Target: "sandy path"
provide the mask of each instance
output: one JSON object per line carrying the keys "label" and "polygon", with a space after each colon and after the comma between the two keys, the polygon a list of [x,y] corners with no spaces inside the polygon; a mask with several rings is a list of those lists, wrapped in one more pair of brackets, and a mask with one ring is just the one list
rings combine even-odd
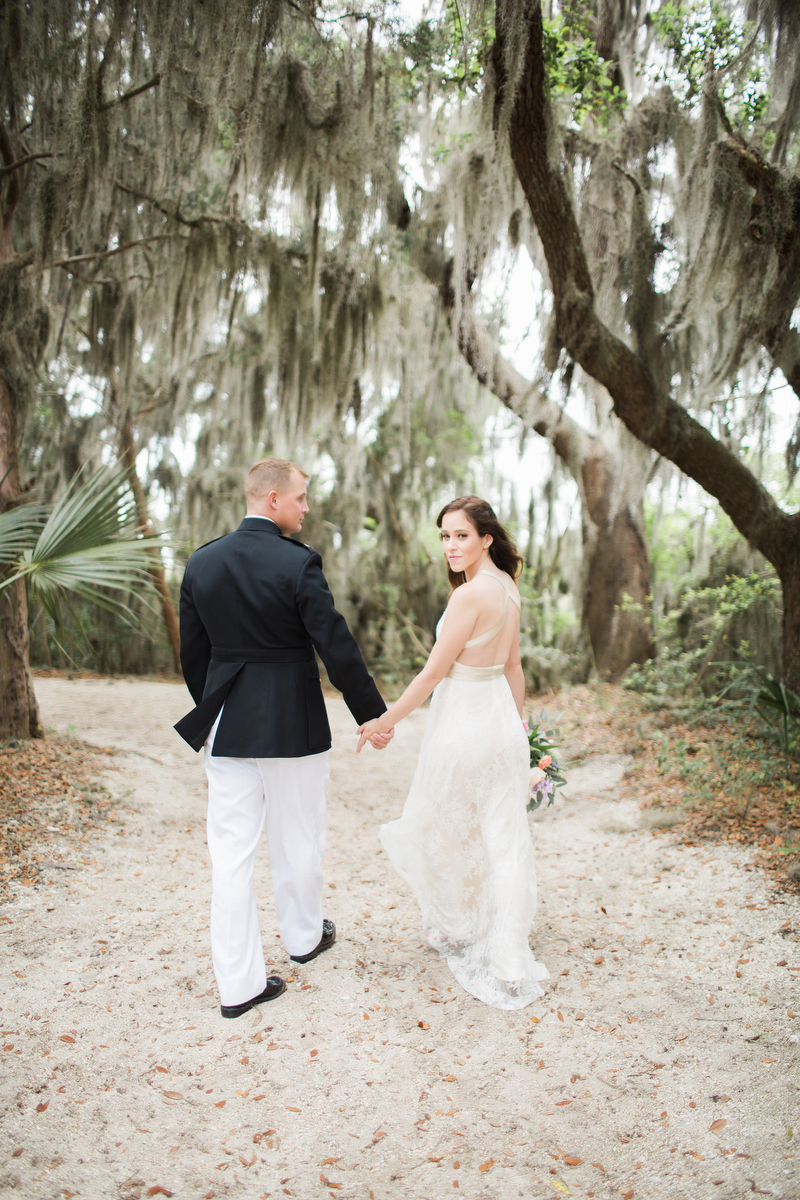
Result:
{"label": "sandy path", "polygon": [[[389,750],[353,758],[350,717],[340,700],[329,703],[335,738],[329,799],[326,910],[340,928],[336,950],[298,970],[285,997],[233,1023],[221,1020],[209,965],[207,938],[208,869],[203,835],[204,781],[201,763],[169,728],[188,706],[182,686],[138,682],[38,680],[45,724],[121,750],[106,784],[119,798],[118,820],[82,848],[86,864],[0,910],[3,940],[0,1192],[32,1198],[178,1196],[411,1198],[553,1196],[664,1198],[800,1197],[800,1084],[792,967],[799,967],[800,903],[773,895],[741,851],[680,845],[671,833],[635,832],[639,810],[619,796],[624,759],[598,759],[573,773],[572,798],[533,822],[542,890],[533,944],[554,978],[546,999],[516,1015],[489,1010],[461,992],[437,957],[420,946],[417,908],[379,850],[377,825],[400,811],[424,724],[424,712],[405,722]],[[262,858],[257,880],[266,946],[278,972],[293,974],[273,933],[268,867]]]}

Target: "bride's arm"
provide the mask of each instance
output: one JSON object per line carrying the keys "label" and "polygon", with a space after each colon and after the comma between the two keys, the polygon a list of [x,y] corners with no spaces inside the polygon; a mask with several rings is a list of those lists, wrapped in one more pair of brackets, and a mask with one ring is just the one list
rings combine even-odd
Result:
{"label": "bride's arm", "polygon": [[519,650],[519,635],[518,633],[505,666],[505,676],[507,680],[520,716],[522,717],[525,694],[525,680]]}
{"label": "bride's arm", "polygon": [[367,723],[360,728],[360,737],[357,752],[361,749],[366,740],[375,734],[386,733],[423,703],[447,673],[468,640],[475,626],[480,610],[479,600],[472,590],[462,587],[457,589],[451,597],[441,636],[435,643],[424,668],[411,682],[397,701],[380,717]]}

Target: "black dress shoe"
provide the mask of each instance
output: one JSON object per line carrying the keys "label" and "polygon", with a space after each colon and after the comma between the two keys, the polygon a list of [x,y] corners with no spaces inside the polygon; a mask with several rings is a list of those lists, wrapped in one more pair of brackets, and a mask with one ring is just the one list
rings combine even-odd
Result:
{"label": "black dress shoe", "polygon": [[336,937],[336,931],[334,923],[330,920],[324,919],[323,924],[322,936],[317,946],[307,954],[299,956],[290,955],[291,961],[301,964],[307,963],[329,948],[335,943]]}
{"label": "black dress shoe", "polygon": [[221,1005],[221,1015],[225,1018],[235,1018],[241,1016],[258,1004],[277,998],[286,990],[286,982],[280,976],[268,976],[264,991],[250,1000],[237,1005]]}

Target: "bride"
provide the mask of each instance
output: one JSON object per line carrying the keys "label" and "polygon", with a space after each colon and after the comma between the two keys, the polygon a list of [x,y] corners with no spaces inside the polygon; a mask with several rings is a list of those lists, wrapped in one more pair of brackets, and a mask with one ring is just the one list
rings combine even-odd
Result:
{"label": "bride", "polygon": [[500,1009],[520,1009],[544,994],[538,983],[550,977],[532,953],[527,940],[536,907],[536,875],[526,812],[529,784],[529,749],[521,718],[525,683],[519,655],[519,595],[515,582],[523,564],[516,547],[486,501],[468,495],[445,505],[437,519],[452,591],[427,664],[384,715],[361,726],[358,752],[370,736],[385,734],[434,692],[415,774],[401,818],[381,827],[381,841],[396,869],[412,888],[422,910],[424,939],[445,958],[456,980],[480,1001]]}

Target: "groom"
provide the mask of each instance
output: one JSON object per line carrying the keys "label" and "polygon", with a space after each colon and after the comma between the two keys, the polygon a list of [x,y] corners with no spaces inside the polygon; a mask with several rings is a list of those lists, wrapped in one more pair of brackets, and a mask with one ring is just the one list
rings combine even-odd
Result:
{"label": "groom", "polygon": [[[185,680],[197,706],[174,727],[195,750],[204,749],[209,792],[207,838],[212,865],[211,950],[223,1017],[237,1017],[286,990],[284,980],[266,974],[253,882],[256,847],[265,824],[278,925],[287,952],[294,962],[307,963],[335,943],[335,926],[322,915],[322,859],[326,828],[325,790],[331,737],[314,649],[359,725],[387,710],[342,616],[335,608],[317,552],[290,536],[300,533],[307,508],[307,475],[293,462],[269,458],[254,464],[244,482],[247,513],[237,530],[199,548],[188,561],[180,598],[181,660]],[[373,740],[376,749],[387,743],[387,737]]]}

